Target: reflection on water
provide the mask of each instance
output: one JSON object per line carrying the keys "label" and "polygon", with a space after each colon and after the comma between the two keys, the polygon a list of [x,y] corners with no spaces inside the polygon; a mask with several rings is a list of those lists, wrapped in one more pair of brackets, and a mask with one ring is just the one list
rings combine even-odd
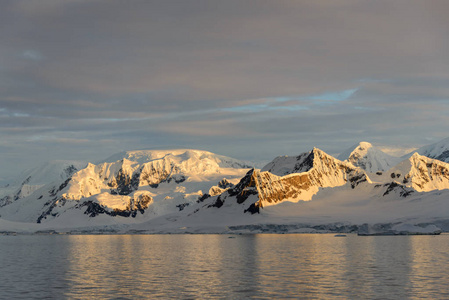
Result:
{"label": "reflection on water", "polygon": [[349,235],[345,238],[337,238],[332,235],[246,235],[229,238],[225,235],[154,235],[19,236],[0,236],[0,299],[97,299],[188,298],[192,299],[217,298],[246,298],[269,299],[275,298],[354,299],[390,299],[419,298],[436,299],[449,298],[449,288],[446,283],[449,274],[446,266],[449,261],[449,235],[433,236],[363,237]]}

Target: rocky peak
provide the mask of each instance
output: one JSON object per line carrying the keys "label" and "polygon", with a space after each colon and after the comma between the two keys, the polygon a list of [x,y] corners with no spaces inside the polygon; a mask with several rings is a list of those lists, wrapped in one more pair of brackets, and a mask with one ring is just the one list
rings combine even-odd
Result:
{"label": "rocky peak", "polygon": [[415,152],[411,157],[403,161],[393,168],[388,171],[385,175],[386,176],[385,180],[391,178],[390,181],[395,181],[420,192],[435,190],[447,189],[449,186],[449,164],[444,162],[421,155]]}
{"label": "rocky peak", "polygon": [[[257,195],[257,200],[249,211],[252,212],[257,211],[265,206],[273,205],[283,201],[290,201],[294,202],[311,200],[313,196],[318,192],[320,188],[341,186],[349,183],[353,189],[362,182],[370,181],[363,170],[357,168],[350,164],[334,158],[318,148],[315,148],[311,151],[300,155],[296,157],[278,157],[265,167],[266,171],[251,170],[236,186],[228,191],[229,196],[235,196],[239,204],[244,202],[251,195]],[[286,174],[280,176],[271,172],[273,171],[282,174]],[[293,165],[286,165],[287,162],[293,163]],[[221,197],[221,202],[226,197]]]}

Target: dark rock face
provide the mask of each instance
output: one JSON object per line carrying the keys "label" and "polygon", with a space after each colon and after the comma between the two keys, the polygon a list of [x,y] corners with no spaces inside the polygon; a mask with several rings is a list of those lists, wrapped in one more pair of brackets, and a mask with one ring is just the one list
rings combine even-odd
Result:
{"label": "dark rock face", "polygon": [[124,173],[122,169],[120,169],[116,177],[116,188],[115,190],[111,190],[111,194],[128,195],[134,191],[138,189],[139,184],[140,180],[140,170],[139,172],[135,172],[131,177],[127,174]]}
{"label": "dark rock face", "polygon": [[56,191],[56,193],[63,190],[68,184],[71,180],[73,178],[69,178],[63,182],[58,188]]}
{"label": "dark rock face", "polygon": [[189,203],[183,203],[175,206],[179,209],[179,211],[185,210],[183,209],[191,204]]}
{"label": "dark rock face", "polygon": [[440,155],[436,157],[434,158],[444,162],[449,162],[449,150],[446,150],[440,154]]}
{"label": "dark rock face", "polygon": [[197,203],[199,203],[203,202],[207,199],[211,197],[211,195],[207,193],[205,194],[204,194],[200,197],[199,198],[197,201]]}
{"label": "dark rock face", "polygon": [[22,183],[21,185],[23,186],[24,185],[29,183],[31,179],[31,176],[28,176]]}
{"label": "dark rock face", "polygon": [[[252,170],[248,171],[246,175],[242,178],[238,184],[229,189],[225,192],[217,196],[217,198],[210,204],[206,206],[209,208],[219,208],[223,206],[225,202],[228,197],[235,197],[238,204],[241,204],[247,200],[250,195],[257,195],[258,193],[256,186],[255,171],[253,168]],[[256,208],[254,203],[251,204],[249,209],[248,209],[243,212],[249,212],[253,213],[258,212],[258,207]],[[205,194],[196,202],[200,203],[211,197],[209,194]]]}
{"label": "dark rock face", "polygon": [[90,217],[95,217],[101,214],[106,214],[112,216],[132,217],[136,217],[138,212],[144,215],[146,207],[148,208],[153,199],[147,195],[142,195],[136,199],[134,198],[130,199],[130,202],[124,210],[117,209],[109,210],[100,204],[96,202],[92,201],[87,201],[80,205],[80,207],[87,207],[84,213]]}
{"label": "dark rock face", "polygon": [[247,200],[250,195],[257,195],[258,193],[257,189],[255,188],[251,189],[246,189],[241,192],[242,193],[237,194],[236,199],[237,199],[237,203],[241,204]]}
{"label": "dark rock face", "polygon": [[[153,200],[151,196],[145,195],[140,195],[139,197],[130,199],[130,201],[124,210],[116,209],[111,210],[103,206],[97,202],[91,200],[85,201],[74,207],[78,208],[87,207],[84,213],[90,217],[95,217],[101,214],[106,214],[112,216],[132,217],[136,217],[139,211],[142,215],[149,206]],[[63,206],[68,200],[62,197],[56,197],[44,203],[44,210],[42,214],[37,218],[37,223],[40,223],[49,216],[55,217],[59,214],[53,212],[54,208],[58,205]]]}
{"label": "dark rock face", "polygon": [[351,188],[353,189],[358,185],[363,182],[367,182],[367,179],[366,174],[362,173],[362,174],[355,175],[350,177],[349,180],[351,184]]}
{"label": "dark rock face", "polygon": [[6,196],[0,199],[0,207],[6,206],[7,205],[13,202],[13,201],[12,197],[8,195],[9,196]]}
{"label": "dark rock face", "polygon": [[67,177],[71,177],[74,173],[78,171],[78,169],[73,165],[69,165],[71,166],[68,166],[63,170]]}
{"label": "dark rock face", "polygon": [[82,206],[87,206],[86,211],[83,213],[89,215],[89,217],[94,217],[100,214],[108,214],[108,212],[99,204],[95,202],[90,201],[86,201]]}
{"label": "dark rock face", "polygon": [[259,213],[260,213],[260,207],[257,201],[256,203],[252,203],[248,208],[249,209],[244,210],[244,213],[247,213],[248,212],[252,214]]}
{"label": "dark rock face", "polygon": [[234,184],[233,184],[227,180],[225,179],[223,179],[218,183],[218,187],[222,189],[225,189],[234,187]]}
{"label": "dark rock face", "polygon": [[52,213],[53,210],[56,206],[58,199],[57,197],[54,198],[44,204],[44,211],[39,217],[38,216],[37,223],[41,223],[42,220],[45,219],[50,215],[54,217],[58,215],[56,213]]}
{"label": "dark rock face", "polygon": [[153,185],[157,185],[163,182],[169,182],[174,179],[178,183],[182,182],[186,179],[183,175],[179,174],[180,170],[178,167],[171,164],[168,169],[163,167],[161,168],[153,164],[147,169],[143,170],[143,166],[141,170],[141,175],[140,177],[142,181],[151,186]]}
{"label": "dark rock face", "polygon": [[138,211],[142,214],[144,213],[146,208],[148,208],[152,201],[153,201],[152,197],[151,197],[147,195],[142,195],[137,198],[132,198],[126,210],[131,211]]}
{"label": "dark rock face", "polygon": [[209,205],[208,208],[214,207],[219,208],[223,206],[224,202],[225,201],[221,199],[221,195],[219,196],[218,197],[215,202]]}
{"label": "dark rock face", "polygon": [[414,192],[414,190],[407,187],[396,182],[393,182],[383,185],[388,188],[386,190],[383,195],[384,197],[394,191],[398,191],[400,196],[405,198]]}
{"label": "dark rock face", "polygon": [[72,177],[69,178],[65,180],[59,187],[55,187],[55,186],[47,193],[51,196],[54,197],[61,191],[69,184],[70,180],[72,180]]}
{"label": "dark rock face", "polygon": [[[120,169],[116,177],[113,181],[108,183],[111,188],[111,194],[116,195],[128,195],[139,188],[139,185],[141,185],[141,181],[148,181],[151,174],[142,174],[142,168],[135,172],[131,176],[123,171],[123,169]],[[184,175],[180,174],[175,174],[171,175],[168,173],[164,173],[158,183],[152,183],[147,185],[153,188],[158,188],[159,184],[165,182],[170,183],[172,180],[178,184],[183,182],[187,179]],[[154,169],[153,172],[157,172]]]}
{"label": "dark rock face", "polygon": [[188,178],[183,175],[179,174],[175,174],[171,176],[166,179],[166,182],[169,183],[172,181],[173,181],[178,184],[183,182]]}
{"label": "dark rock face", "polygon": [[[168,173],[164,171],[163,173],[159,174],[156,169],[152,166],[152,169],[148,172],[142,172],[140,176],[140,180],[147,183],[150,187],[154,188],[158,188],[160,184],[165,182],[169,183],[173,181],[178,184],[183,182],[188,179],[187,178],[187,177],[181,174],[175,173],[180,171],[177,168],[173,167],[172,169],[172,173]],[[151,176],[156,176],[156,173],[159,178],[159,180],[155,182],[150,180]]]}
{"label": "dark rock face", "polygon": [[230,189],[228,191],[229,196],[235,196],[237,199],[237,203],[241,204],[242,203],[247,200],[247,198],[251,195],[257,195],[258,193],[256,186],[255,173],[255,169],[253,169],[247,172],[247,173],[240,181],[237,185]]}
{"label": "dark rock face", "polygon": [[314,158],[315,156],[314,151],[309,152],[311,153],[302,153],[304,154],[298,156],[297,159],[298,163],[296,163],[292,171],[292,173],[298,173],[305,172],[309,170],[313,167]]}

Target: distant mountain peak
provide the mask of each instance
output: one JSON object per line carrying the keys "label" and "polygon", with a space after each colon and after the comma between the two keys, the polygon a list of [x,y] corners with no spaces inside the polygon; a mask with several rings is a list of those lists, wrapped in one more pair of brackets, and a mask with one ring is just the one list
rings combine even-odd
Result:
{"label": "distant mountain peak", "polygon": [[403,157],[403,158],[407,158],[411,156],[412,154],[416,152],[424,156],[435,159],[445,162],[449,163],[449,138],[446,138],[438,142],[428,145],[422,147],[404,156]]}
{"label": "distant mountain peak", "polygon": [[349,148],[338,156],[338,159],[352,163],[354,166],[359,167],[370,173],[385,171],[389,169],[398,163],[402,159],[387,154],[370,143],[368,142],[361,142]]}

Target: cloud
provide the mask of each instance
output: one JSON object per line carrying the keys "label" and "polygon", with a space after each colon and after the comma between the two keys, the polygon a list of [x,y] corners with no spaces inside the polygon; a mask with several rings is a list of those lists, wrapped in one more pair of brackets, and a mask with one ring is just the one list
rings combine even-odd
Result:
{"label": "cloud", "polygon": [[2,169],[25,167],[39,159],[63,158],[78,159],[97,159],[125,149],[161,147],[169,145],[204,149],[242,158],[267,160],[282,154],[296,154],[316,146],[333,154],[363,139],[390,147],[417,147],[447,136],[449,104],[449,47],[447,13],[449,6],[447,1],[293,1],[286,0],[257,2],[251,1],[134,1],[130,3],[112,0],[45,0],[39,1],[7,0],[2,3],[0,20],[0,146],[9,148],[0,159]]}
{"label": "cloud", "polygon": [[388,154],[393,156],[400,157],[407,154],[412,152],[413,151],[418,149],[413,147],[412,148],[402,147],[401,146],[395,147],[384,147],[380,146],[379,149]]}

